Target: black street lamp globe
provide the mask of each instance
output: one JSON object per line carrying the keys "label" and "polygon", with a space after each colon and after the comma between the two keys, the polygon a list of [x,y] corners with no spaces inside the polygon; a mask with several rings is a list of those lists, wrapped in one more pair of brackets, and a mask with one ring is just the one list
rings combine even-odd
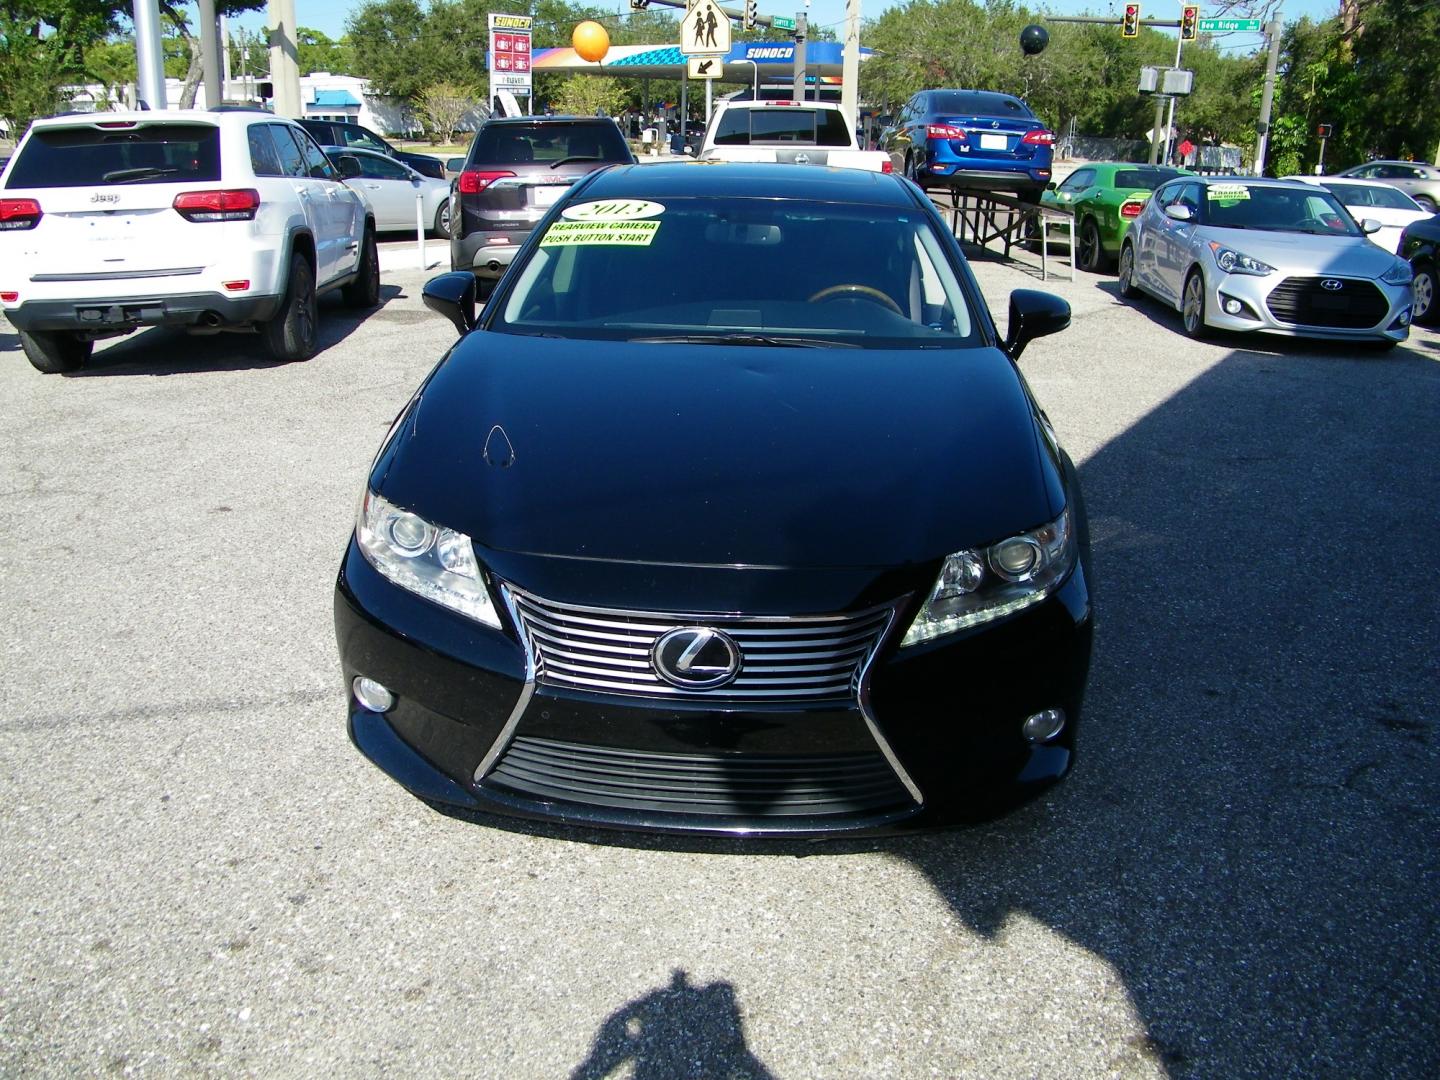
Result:
{"label": "black street lamp globe", "polygon": [[1032,24],[1027,26],[1021,31],[1019,40],[1022,52],[1028,55],[1036,55],[1040,53],[1047,47],[1049,38],[1048,32],[1039,25]]}

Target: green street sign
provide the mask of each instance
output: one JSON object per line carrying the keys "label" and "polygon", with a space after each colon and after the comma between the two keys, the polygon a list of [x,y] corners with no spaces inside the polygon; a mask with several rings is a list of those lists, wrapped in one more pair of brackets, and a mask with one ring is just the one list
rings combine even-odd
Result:
{"label": "green street sign", "polygon": [[795,19],[781,16],[774,16],[771,20],[772,29],[787,30],[793,31],[796,27]]}
{"label": "green street sign", "polygon": [[1198,28],[1200,32],[1260,32],[1262,28],[1262,20],[1257,18],[1211,18],[1198,20]]}

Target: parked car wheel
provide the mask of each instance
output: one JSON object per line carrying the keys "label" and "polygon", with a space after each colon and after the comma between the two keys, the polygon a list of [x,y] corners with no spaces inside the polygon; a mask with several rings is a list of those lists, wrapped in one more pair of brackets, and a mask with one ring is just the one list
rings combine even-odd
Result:
{"label": "parked car wheel", "polygon": [[1134,265],[1135,261],[1133,245],[1126,243],[1122,248],[1119,261],[1118,279],[1119,291],[1122,297],[1129,299],[1139,298],[1141,291],[1134,281]]}
{"label": "parked car wheel", "polygon": [[1415,202],[1428,212],[1432,214],[1436,213],[1440,209],[1432,198],[1424,195],[1414,195],[1413,197]]}
{"label": "parked car wheel", "polygon": [[275,317],[262,325],[262,332],[267,348],[276,359],[290,361],[308,360],[316,352],[318,311],[313,269],[304,255],[297,253],[292,258],[286,293],[281,309]]}
{"label": "parked car wheel", "polygon": [[1205,283],[1203,273],[1198,269],[1193,269],[1186,280],[1182,296],[1182,318],[1186,334],[1193,339],[1202,340],[1209,336],[1210,331],[1205,321],[1206,302],[1205,297]]}
{"label": "parked car wheel", "polygon": [[1427,264],[1415,267],[1413,280],[1414,304],[1412,314],[1414,322],[1428,325],[1440,320],[1440,312],[1435,305],[1436,281],[1436,272],[1434,267]]}
{"label": "parked car wheel", "polygon": [[32,366],[42,373],[53,374],[73,372],[82,367],[92,354],[94,341],[84,340],[68,332],[21,331],[19,335],[23,349]]}
{"label": "parked car wheel", "polygon": [[359,268],[356,279],[342,288],[344,302],[349,306],[356,308],[372,308],[379,304],[379,279],[378,256],[374,231],[367,227],[362,243]]}
{"label": "parked car wheel", "polygon": [[905,176],[912,181],[923,188],[927,177],[914,155],[907,155],[904,168]]}
{"label": "parked car wheel", "polygon": [[1081,225],[1078,243],[1078,265],[1082,270],[1092,273],[1102,273],[1106,262],[1097,225],[1092,217],[1086,217]]}
{"label": "parked car wheel", "polygon": [[439,238],[448,240],[451,236],[450,225],[451,217],[450,202],[447,198],[438,208],[434,224],[434,231]]}

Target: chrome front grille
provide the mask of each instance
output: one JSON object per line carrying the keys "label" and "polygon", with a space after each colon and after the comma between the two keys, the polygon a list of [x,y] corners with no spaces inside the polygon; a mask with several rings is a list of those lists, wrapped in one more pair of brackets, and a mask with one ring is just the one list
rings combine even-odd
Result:
{"label": "chrome front grille", "polygon": [[[533,658],[536,683],[627,696],[755,703],[762,701],[811,702],[854,701],[859,677],[893,616],[888,606],[850,615],[802,617],[758,617],[625,611],[560,605],[510,588],[509,592]],[[725,632],[737,644],[741,655],[739,672],[732,682],[712,691],[678,688],[658,677],[651,654],[659,637],[681,627],[708,627]]]}

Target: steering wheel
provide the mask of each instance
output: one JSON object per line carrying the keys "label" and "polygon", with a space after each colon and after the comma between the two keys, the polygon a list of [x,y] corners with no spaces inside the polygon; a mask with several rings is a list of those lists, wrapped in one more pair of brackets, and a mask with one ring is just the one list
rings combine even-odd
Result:
{"label": "steering wheel", "polygon": [[842,283],[819,290],[808,298],[807,303],[821,302],[839,297],[868,299],[881,304],[903,318],[903,312],[891,297],[876,288],[856,283]]}

